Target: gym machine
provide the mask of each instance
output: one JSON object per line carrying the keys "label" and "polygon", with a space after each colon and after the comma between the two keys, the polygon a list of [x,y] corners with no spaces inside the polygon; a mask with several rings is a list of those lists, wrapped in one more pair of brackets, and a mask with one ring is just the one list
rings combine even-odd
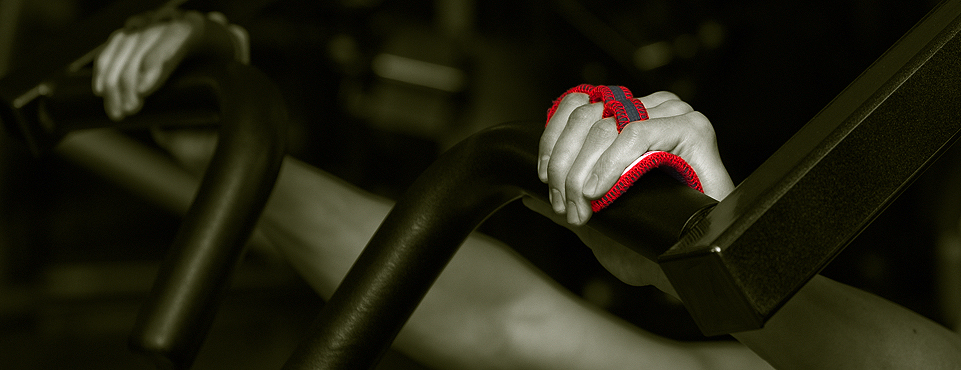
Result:
{"label": "gym machine", "polygon": [[[660,264],[703,333],[711,335],[758,329],[956,139],[961,128],[961,111],[955,107],[960,97],[961,1],[951,0],[941,3],[819,113],[720,203],[656,171],[642,177],[625,196],[594,217],[588,225]],[[536,149],[543,122],[516,122],[481,131],[448,151],[420,177],[395,206],[322,312],[317,326],[284,366],[290,369],[373,367],[468,234],[499,208],[524,196],[545,202],[546,186],[536,178]],[[179,125],[219,124],[221,140],[198,197],[185,219],[132,336],[132,344],[172,368],[189,368],[215,311],[217,300],[273,184],[283,153],[283,103],[269,81],[251,68],[229,63],[227,67],[204,69],[201,65],[182,74],[149,101],[145,118],[132,118],[132,126],[154,114]],[[48,149],[67,132],[109,123],[89,93],[89,76],[82,71],[96,45],[79,45],[67,59],[32,65],[30,70],[0,79],[0,117],[7,130],[24,138],[37,153]],[[100,41],[121,24],[98,21],[100,35],[85,36]],[[141,11],[119,4],[108,11],[116,20]],[[140,4],[145,10],[161,4]]]}

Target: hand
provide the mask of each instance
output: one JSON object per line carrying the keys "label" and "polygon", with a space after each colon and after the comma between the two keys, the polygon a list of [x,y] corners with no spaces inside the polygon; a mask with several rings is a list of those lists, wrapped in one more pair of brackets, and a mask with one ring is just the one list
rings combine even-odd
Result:
{"label": "hand", "polygon": [[670,92],[657,92],[640,99],[647,109],[649,119],[628,124],[619,135],[613,118],[602,119],[603,103],[590,104],[587,94],[571,93],[562,99],[540,140],[538,175],[551,189],[551,204],[550,208],[525,198],[525,205],[569,228],[592,250],[600,263],[620,280],[633,285],[653,285],[670,294],[676,294],[657,264],[588,227],[583,226],[592,215],[590,201],[604,195],[633,161],[647,151],[662,150],[680,156],[697,172],[706,194],[720,200],[733,190],[734,185],[720,159],[712,126],[708,119]]}
{"label": "hand", "polygon": [[603,103],[589,104],[587,95],[582,93],[567,94],[560,102],[540,141],[538,175],[542,181],[549,184],[551,203],[556,214],[566,214],[568,223],[575,225],[584,225],[593,214],[589,201],[602,197],[616,182],[627,167],[645,152],[656,150],[670,152],[683,158],[697,173],[706,194],[716,199],[722,199],[735,187],[720,159],[713,129],[708,119],[670,92],[658,92],[639,99],[647,109],[649,120],[629,123],[619,135],[613,118],[602,119]]}
{"label": "hand", "polygon": [[93,88],[95,94],[104,98],[105,110],[110,118],[118,121],[141,110],[144,98],[164,84],[169,76],[184,59],[195,53],[226,55],[246,63],[249,49],[246,32],[238,26],[228,25],[225,18],[220,13],[212,13],[206,17],[197,11],[184,11],[166,7],[155,12],[133,17],[128,20],[126,27],[113,33],[108,40],[94,63]]}

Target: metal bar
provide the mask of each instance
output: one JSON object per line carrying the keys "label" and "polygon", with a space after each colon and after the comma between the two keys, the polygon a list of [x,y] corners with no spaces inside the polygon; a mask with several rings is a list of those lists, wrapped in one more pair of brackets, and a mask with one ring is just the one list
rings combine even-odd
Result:
{"label": "metal bar", "polygon": [[285,151],[286,112],[280,92],[267,77],[250,67],[232,63],[224,67],[208,70],[186,80],[185,84],[207,86],[219,99],[222,117],[217,148],[202,181],[196,197],[183,221],[150,295],[141,310],[130,341],[133,348],[143,353],[154,355],[161,362],[168,362],[175,368],[189,368],[198,351],[211,324],[220,298],[227,287],[231,273],[240,260],[245,245],[276,181]]}
{"label": "metal bar", "polygon": [[879,214],[913,179],[955,141],[961,131],[961,65],[961,37],[961,1],[943,1],[733,191],[691,233],[659,258],[661,265],[704,334],[713,335],[759,328]]}
{"label": "metal bar", "polygon": [[[536,157],[537,143],[543,128],[543,122],[526,122],[499,126],[474,135],[450,150],[424,172],[394,207],[320,314],[318,324],[285,365],[285,369],[313,369],[370,368],[375,365],[459,246],[476,227],[500,207],[522,196],[530,196],[546,203],[547,186],[538,180],[536,174]],[[601,225],[605,231],[621,231],[616,237],[647,256],[657,256],[676,242],[692,217],[715,204],[714,200],[659,171],[653,171],[636,183],[631,192],[603,212],[597,213],[587,225],[594,227]]]}

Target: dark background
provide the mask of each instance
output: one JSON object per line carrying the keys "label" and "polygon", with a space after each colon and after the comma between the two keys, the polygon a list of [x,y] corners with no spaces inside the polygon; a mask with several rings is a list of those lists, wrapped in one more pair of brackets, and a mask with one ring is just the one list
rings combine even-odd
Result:
{"label": "dark background", "polygon": [[[221,11],[251,32],[252,64],[266,72],[283,90],[293,117],[292,154],[372,192],[395,198],[444,149],[483,127],[518,119],[542,120],[553,97],[579,83],[627,85],[637,96],[660,90],[672,90],[713,121],[723,159],[736,183],[741,181],[934,6],[935,2],[841,0],[794,3],[763,1],[624,1],[544,0],[512,1],[266,0],[232,1],[189,1],[185,8]],[[0,160],[0,369],[127,369],[145,365],[125,351],[124,338],[179,219],[54,156],[32,157],[21,144],[3,137]],[[941,322],[952,323],[942,312],[934,259],[940,224],[958,221],[956,157],[953,151],[915,184],[825,270],[826,275],[876,293]],[[197,369],[278,369],[322,303],[278,255],[265,249],[249,252],[197,364]],[[485,224],[482,230],[503,239],[574,292],[651,331],[677,339],[703,340],[682,307],[649,288],[627,287],[606,273],[574,236],[516,205],[510,205]],[[0,13],[17,21],[0,27],[0,72],[15,71],[34,45],[101,9],[108,2],[88,0],[0,1]],[[458,91],[443,91],[384,78],[371,69],[371,62],[380,54],[392,54],[462,70],[467,83]],[[382,368],[418,368],[401,356],[391,353]]]}

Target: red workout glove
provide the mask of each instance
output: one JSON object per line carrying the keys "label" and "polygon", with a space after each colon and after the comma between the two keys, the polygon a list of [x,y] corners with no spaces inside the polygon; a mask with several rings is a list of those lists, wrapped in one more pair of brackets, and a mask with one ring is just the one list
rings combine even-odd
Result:
{"label": "red workout glove", "polygon": [[[602,197],[591,202],[593,212],[597,212],[605,208],[626,191],[639,178],[653,168],[659,168],[667,171],[679,180],[694,189],[703,192],[702,186],[695,172],[681,157],[665,151],[648,151],[628,166],[614,186]],[[620,86],[597,86],[582,84],[570,89],[555,100],[547,115],[548,122],[555,112],[561,99],[569,93],[582,93],[590,95],[590,103],[604,102],[603,118],[615,117],[618,133],[629,123],[648,119],[647,110],[639,99],[634,98],[628,88]]]}

